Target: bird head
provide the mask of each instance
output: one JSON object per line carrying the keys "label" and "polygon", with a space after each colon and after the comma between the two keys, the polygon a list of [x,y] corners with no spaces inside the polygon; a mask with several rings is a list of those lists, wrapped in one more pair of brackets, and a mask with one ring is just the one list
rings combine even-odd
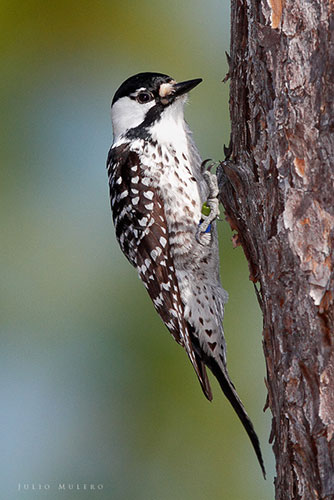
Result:
{"label": "bird head", "polygon": [[140,137],[145,138],[149,133],[150,129],[158,122],[164,119],[183,120],[183,106],[186,101],[188,92],[200,83],[202,79],[194,79],[178,83],[170,77],[166,75],[158,73],[139,73],[129,78],[119,87],[114,96],[111,108],[111,113],[114,136],[114,140],[125,134],[129,137]]}

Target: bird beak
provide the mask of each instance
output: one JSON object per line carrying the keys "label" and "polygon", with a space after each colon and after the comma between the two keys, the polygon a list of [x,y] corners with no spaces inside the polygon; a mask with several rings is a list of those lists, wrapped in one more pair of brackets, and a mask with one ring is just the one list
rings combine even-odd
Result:
{"label": "bird beak", "polygon": [[197,78],[199,79],[195,79],[182,82],[173,84],[173,91],[172,95],[173,97],[177,97],[187,93],[200,83],[202,82],[202,78]]}
{"label": "bird beak", "polygon": [[200,83],[203,80],[200,78],[178,83],[172,80],[171,82],[161,84],[159,91],[160,100],[163,105],[166,106],[172,103],[177,98],[187,93]]}

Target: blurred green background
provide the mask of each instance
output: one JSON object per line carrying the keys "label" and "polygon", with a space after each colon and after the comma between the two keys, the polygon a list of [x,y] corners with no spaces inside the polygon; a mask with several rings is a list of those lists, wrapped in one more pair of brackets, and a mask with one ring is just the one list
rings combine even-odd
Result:
{"label": "blurred green background", "polygon": [[[111,221],[105,163],[112,136],[109,112],[111,97],[123,79],[139,71],[156,71],[169,74],[179,80],[201,77],[205,80],[192,94],[186,114],[203,157],[222,159],[222,147],[229,142],[228,85],[220,83],[227,71],[225,52],[229,47],[229,2],[217,1],[92,1],[1,0],[1,10],[1,182],[1,342],[0,357],[1,499],[73,499],[180,500],[227,499],[267,500],[272,498],[273,460],[269,444],[270,414],[262,412],[266,397],[260,314],[241,249],[232,250],[230,226],[221,222],[222,281],[230,295],[225,322],[230,373],[259,434],[269,478],[264,482],[250,442],[215,381],[213,404],[206,402],[185,352],[173,340],[154,311],[145,290],[117,246]],[[58,483],[103,484],[103,491],[57,491]],[[50,484],[50,490],[34,491],[33,486]],[[18,492],[18,484],[29,484],[29,490]]]}

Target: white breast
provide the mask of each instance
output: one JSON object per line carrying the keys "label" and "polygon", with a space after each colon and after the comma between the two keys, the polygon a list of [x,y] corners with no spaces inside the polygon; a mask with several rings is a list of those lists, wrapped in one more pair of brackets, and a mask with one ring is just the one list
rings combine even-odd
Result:
{"label": "white breast", "polygon": [[180,98],[171,105],[165,108],[161,115],[160,119],[154,123],[150,130],[151,135],[153,140],[157,141],[157,143],[163,146],[171,146],[177,151],[186,151],[188,147],[186,128],[186,124],[184,118],[184,107],[185,99]]}

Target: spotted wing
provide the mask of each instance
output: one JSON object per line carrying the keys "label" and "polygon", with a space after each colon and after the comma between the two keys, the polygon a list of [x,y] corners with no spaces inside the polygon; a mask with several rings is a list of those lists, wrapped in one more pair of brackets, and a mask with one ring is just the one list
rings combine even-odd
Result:
{"label": "spotted wing", "polygon": [[155,308],[159,314],[176,341],[184,347],[193,365],[202,387],[204,393],[208,399],[212,399],[211,390],[204,365],[193,349],[187,325],[184,319],[184,307],[181,299],[173,261],[170,250],[167,224],[162,201],[156,189],[150,188],[150,179],[144,175],[137,153],[128,150],[124,144],[115,151],[111,150],[108,160],[108,168],[112,209],[117,238],[124,253],[128,259],[137,269],[138,273],[152,300]]}

